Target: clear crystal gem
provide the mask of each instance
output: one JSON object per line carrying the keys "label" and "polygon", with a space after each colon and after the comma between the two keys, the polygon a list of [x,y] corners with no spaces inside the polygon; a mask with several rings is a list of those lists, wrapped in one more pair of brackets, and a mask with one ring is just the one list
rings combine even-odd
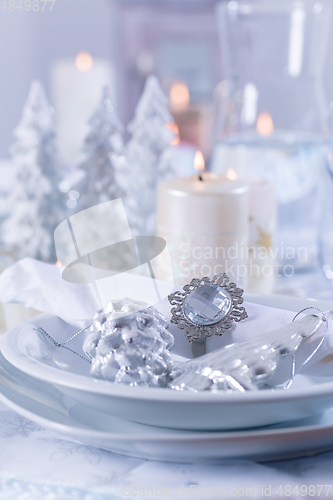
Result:
{"label": "clear crystal gem", "polygon": [[184,312],[188,319],[194,323],[200,325],[211,325],[216,323],[223,319],[228,313],[231,307],[232,301],[229,293],[218,285],[210,285],[206,284],[194,290],[187,296],[184,302]]}

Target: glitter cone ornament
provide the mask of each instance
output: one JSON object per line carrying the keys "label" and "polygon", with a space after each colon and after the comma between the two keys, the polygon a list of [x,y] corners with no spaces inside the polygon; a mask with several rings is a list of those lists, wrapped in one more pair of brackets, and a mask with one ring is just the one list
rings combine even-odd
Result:
{"label": "glitter cone ornament", "polygon": [[166,387],[169,380],[169,375],[173,367],[171,356],[168,350],[173,346],[174,338],[167,330],[168,324],[162,315],[154,308],[145,303],[125,298],[121,300],[114,300],[95,315],[90,333],[85,341],[83,348],[85,352],[92,360],[91,375],[97,378],[105,379],[113,382],[136,386]]}

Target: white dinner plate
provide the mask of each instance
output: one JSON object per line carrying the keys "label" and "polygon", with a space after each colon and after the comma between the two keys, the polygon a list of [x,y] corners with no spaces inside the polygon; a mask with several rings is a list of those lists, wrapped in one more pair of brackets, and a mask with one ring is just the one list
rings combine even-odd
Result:
{"label": "white dinner plate", "polygon": [[146,459],[187,463],[202,462],[217,462],[224,459],[239,458],[261,461],[276,460],[306,456],[333,449],[333,408],[322,414],[291,423],[272,426],[268,428],[244,431],[214,432],[200,432],[165,429],[127,421],[92,410],[64,395],[50,384],[40,381],[21,372],[8,363],[0,353],[0,400],[17,413],[43,427],[57,432],[71,439],[106,450],[130,456]]}
{"label": "white dinner plate", "polygon": [[[6,334],[2,347],[3,356],[15,367],[30,375],[53,384],[65,394],[79,402],[99,411],[121,418],[152,425],[180,429],[213,430],[246,428],[263,426],[305,417],[322,411],[333,406],[333,376],[317,377],[302,375],[297,375],[291,388],[287,390],[267,390],[235,394],[200,392],[201,393],[182,392],[159,388],[133,387],[94,379],[89,375],[90,363],[67,350],[57,348],[49,340],[33,331],[34,327],[42,327],[60,342],[70,337],[77,330],[56,317],[44,314],[30,319],[18,325]],[[314,301],[288,297],[251,295],[247,294],[246,301],[297,311],[305,307],[316,305],[324,310],[329,308],[329,304],[318,303]],[[78,337],[70,343],[71,348],[82,354],[82,338]]]}

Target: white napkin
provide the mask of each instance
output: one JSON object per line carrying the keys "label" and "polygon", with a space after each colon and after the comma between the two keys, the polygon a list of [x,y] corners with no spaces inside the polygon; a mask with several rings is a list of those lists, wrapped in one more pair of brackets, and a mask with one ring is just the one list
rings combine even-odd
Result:
{"label": "white napkin", "polygon": [[69,323],[79,327],[84,326],[82,320],[92,318],[98,308],[98,303],[91,285],[87,284],[82,284],[68,283],[62,279],[60,270],[57,266],[48,264],[29,258],[24,258],[8,268],[0,275],[0,300],[4,303],[21,303],[27,308],[34,309],[38,311],[52,314],[57,316]]}
{"label": "white napkin", "polygon": [[54,265],[47,264],[30,258],[26,258],[19,261],[4,271],[0,276],[0,300],[4,303],[21,303],[26,307],[58,316],[66,322],[81,328],[90,322],[96,312],[112,300],[127,297],[154,305],[173,291],[173,284],[159,281],[146,276],[146,269],[143,265],[136,268],[131,272],[123,273],[96,281],[95,285],[87,283],[69,283],[61,278],[61,269]]}
{"label": "white napkin", "polygon": [[[60,270],[56,266],[39,262],[33,259],[25,258],[12,265],[0,275],[0,300],[5,303],[13,302],[22,303],[25,307],[34,309],[60,317],[66,322],[80,328],[89,324],[99,307],[99,303],[92,285],[68,283],[61,278]],[[245,340],[255,336],[284,326],[291,322],[295,314],[294,312],[273,308],[252,303],[244,302],[249,318],[236,324],[221,337],[215,336],[207,339],[207,353],[228,344]],[[158,296],[163,298],[158,301],[155,289],[150,278],[129,273],[123,273],[116,276],[116,281],[112,277],[108,292],[103,294],[110,300],[126,296],[139,300],[146,301],[153,305],[170,321],[170,307],[167,297],[172,289],[168,283],[156,282],[159,291]],[[176,325],[170,324],[170,330],[176,340],[173,352],[188,358],[192,357],[191,346],[184,334]],[[331,321],[324,341],[311,361],[313,363],[333,353],[333,321]],[[318,343],[318,337],[306,341],[307,346],[305,352],[310,353]],[[104,288],[105,292],[108,281],[105,279]],[[327,367],[331,368],[331,363],[326,363]],[[179,285],[173,289],[182,289]],[[321,370],[325,371],[324,364]]]}

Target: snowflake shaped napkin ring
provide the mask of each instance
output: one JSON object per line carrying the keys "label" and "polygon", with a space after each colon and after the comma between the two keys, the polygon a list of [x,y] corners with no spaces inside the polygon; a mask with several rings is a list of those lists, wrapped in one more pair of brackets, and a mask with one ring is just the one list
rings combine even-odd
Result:
{"label": "snowflake shaped napkin ring", "polygon": [[190,342],[197,341],[215,335],[221,336],[225,330],[231,328],[233,321],[238,322],[248,317],[245,307],[240,306],[243,302],[243,290],[237,287],[235,283],[229,281],[229,277],[224,273],[220,273],[212,278],[204,277],[199,279],[195,278],[188,284],[183,287],[183,292],[177,291],[169,295],[168,299],[171,305],[174,306],[171,310],[172,317],[170,322],[177,324],[178,328],[185,331],[184,333]]}

